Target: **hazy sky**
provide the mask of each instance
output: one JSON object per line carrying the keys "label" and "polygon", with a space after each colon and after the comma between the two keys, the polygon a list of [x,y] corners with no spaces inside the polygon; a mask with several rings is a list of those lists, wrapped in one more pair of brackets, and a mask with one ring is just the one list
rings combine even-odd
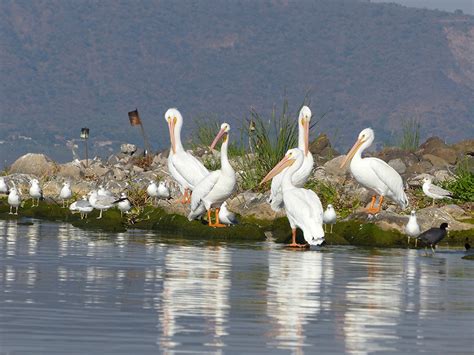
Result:
{"label": "hazy sky", "polygon": [[390,0],[372,0],[372,2],[392,2],[404,5],[404,6],[424,8],[433,9],[437,9],[452,12],[457,9],[461,9],[465,14],[469,14],[474,15],[474,0]]}

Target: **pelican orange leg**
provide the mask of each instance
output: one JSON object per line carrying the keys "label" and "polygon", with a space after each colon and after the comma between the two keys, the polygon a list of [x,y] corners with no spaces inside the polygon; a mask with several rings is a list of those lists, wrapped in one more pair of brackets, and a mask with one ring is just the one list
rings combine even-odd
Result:
{"label": "pelican orange leg", "polygon": [[304,248],[308,246],[307,244],[300,244],[296,243],[296,228],[294,229],[292,229],[292,243],[287,246],[291,247]]}
{"label": "pelican orange leg", "polygon": [[181,201],[182,204],[189,204],[191,201],[191,195],[188,188],[186,188],[184,192],[183,197]]}

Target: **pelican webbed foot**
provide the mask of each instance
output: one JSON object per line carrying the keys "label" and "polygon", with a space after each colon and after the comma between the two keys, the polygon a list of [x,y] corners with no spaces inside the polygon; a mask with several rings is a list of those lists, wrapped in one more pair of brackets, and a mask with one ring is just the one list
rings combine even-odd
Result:
{"label": "pelican webbed foot", "polygon": [[227,225],[220,223],[219,218],[219,213],[220,209],[216,207],[215,212],[215,218],[216,222],[214,223],[212,223],[211,212],[212,211],[208,210],[208,226],[215,228],[220,228],[227,227]]}

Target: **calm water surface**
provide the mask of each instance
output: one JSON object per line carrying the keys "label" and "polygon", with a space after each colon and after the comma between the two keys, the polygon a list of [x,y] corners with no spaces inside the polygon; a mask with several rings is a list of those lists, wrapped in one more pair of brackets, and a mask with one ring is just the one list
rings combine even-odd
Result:
{"label": "calm water surface", "polygon": [[0,221],[0,353],[5,354],[40,353],[117,354],[166,353],[375,353],[385,352],[406,353],[420,352],[445,354],[462,353],[471,354],[474,349],[474,262],[462,260],[460,250],[441,250],[433,257],[425,257],[422,251],[396,249],[390,250],[371,250],[347,247],[333,247],[318,251],[291,251],[273,243],[212,245],[202,242],[187,242],[140,232],[109,235],[79,230],[67,224],[55,224],[36,221],[31,225],[18,225],[16,221]]}

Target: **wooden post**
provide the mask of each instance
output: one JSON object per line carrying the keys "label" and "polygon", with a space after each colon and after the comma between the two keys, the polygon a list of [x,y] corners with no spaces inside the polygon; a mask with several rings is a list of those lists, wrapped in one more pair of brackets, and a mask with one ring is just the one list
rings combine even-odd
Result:
{"label": "wooden post", "polygon": [[142,136],[143,137],[146,151],[146,156],[152,156],[151,148],[149,144],[148,139],[146,134],[141,120],[137,108],[136,110],[128,112],[129,119],[131,126],[134,126],[139,125],[141,130]]}

